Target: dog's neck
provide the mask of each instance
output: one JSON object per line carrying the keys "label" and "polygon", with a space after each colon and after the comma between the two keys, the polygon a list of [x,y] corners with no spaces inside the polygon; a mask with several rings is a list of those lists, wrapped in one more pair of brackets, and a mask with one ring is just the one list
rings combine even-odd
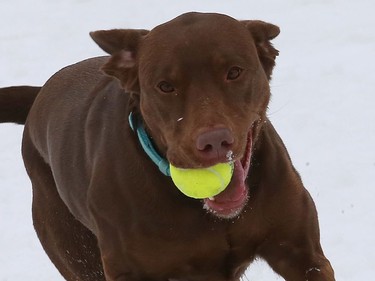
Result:
{"label": "dog's neck", "polygon": [[138,139],[142,147],[145,152],[153,162],[157,165],[159,169],[164,175],[169,176],[170,176],[170,168],[169,163],[165,158],[161,157],[154,147],[152,142],[147,133],[143,125],[131,111],[128,118],[129,124],[132,130],[137,133]]}

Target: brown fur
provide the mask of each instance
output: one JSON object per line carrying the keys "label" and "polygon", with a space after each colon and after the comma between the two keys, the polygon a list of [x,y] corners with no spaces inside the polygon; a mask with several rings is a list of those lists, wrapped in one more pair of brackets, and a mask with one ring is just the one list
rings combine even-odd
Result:
{"label": "brown fur", "polygon": [[0,123],[8,122],[12,122],[20,124],[25,124],[26,119],[29,111],[41,87],[20,86],[13,87],[1,88],[0,93]]}
{"label": "brown fur", "polygon": [[[143,30],[117,30],[92,32],[92,38],[112,56],[90,59],[68,67],[55,74],[44,86],[37,97],[29,114],[25,129],[22,148],[25,165],[33,186],[33,217],[36,230],[44,249],[66,280],[106,280],[110,281],[147,280],[239,280],[247,267],[257,257],[265,259],[274,270],[288,281],[334,281],[333,271],[321,248],[317,215],[314,204],[292,164],[282,141],[265,115],[270,95],[269,82],[278,52],[269,41],[279,34],[278,26],[259,21],[237,21],[224,15],[189,13],[157,27],[150,32]],[[135,134],[130,128],[127,119],[131,111],[143,122],[159,153],[175,165],[187,168],[206,167],[218,162],[225,162],[229,151],[236,162],[243,158],[250,146],[252,153],[250,169],[245,182],[248,197],[246,204],[226,218],[203,209],[201,200],[188,198],[178,191],[169,177],[163,175],[143,151]],[[103,75],[101,68],[110,76]]]}

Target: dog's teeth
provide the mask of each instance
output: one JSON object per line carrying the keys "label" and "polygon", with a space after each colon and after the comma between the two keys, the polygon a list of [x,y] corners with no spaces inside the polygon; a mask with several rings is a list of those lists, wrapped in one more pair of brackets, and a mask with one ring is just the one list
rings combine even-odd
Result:
{"label": "dog's teeth", "polygon": [[211,201],[215,201],[215,199],[216,198],[212,197],[207,198]]}

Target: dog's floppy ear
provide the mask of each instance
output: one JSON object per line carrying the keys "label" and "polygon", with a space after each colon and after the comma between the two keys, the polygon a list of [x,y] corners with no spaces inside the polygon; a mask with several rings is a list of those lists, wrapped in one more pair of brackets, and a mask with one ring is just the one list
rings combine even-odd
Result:
{"label": "dog's floppy ear", "polygon": [[107,74],[115,77],[119,79],[124,89],[129,92],[139,92],[139,86],[137,70],[137,53],[139,44],[142,39],[149,31],[141,29],[115,29],[111,30],[105,30],[95,31],[90,33],[91,38],[106,52],[112,56],[104,66],[103,64],[102,70]]}
{"label": "dog's floppy ear", "polygon": [[249,20],[247,21],[241,21],[251,33],[254,39],[256,46],[259,58],[261,62],[267,76],[269,80],[271,79],[272,71],[275,65],[275,60],[279,53],[278,49],[275,49],[270,41],[276,37],[281,32],[278,26],[272,24],[257,20]]}

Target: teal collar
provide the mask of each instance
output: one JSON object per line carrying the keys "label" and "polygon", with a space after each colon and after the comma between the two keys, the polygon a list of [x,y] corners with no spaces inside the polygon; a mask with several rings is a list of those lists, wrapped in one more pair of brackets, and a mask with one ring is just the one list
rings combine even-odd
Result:
{"label": "teal collar", "polygon": [[169,176],[170,176],[170,170],[169,163],[165,158],[161,157],[155,149],[153,145],[151,140],[146,132],[142,122],[141,123],[131,111],[128,118],[131,129],[137,134],[140,143],[142,147],[145,152],[153,162],[157,165],[159,169],[164,175]]}

